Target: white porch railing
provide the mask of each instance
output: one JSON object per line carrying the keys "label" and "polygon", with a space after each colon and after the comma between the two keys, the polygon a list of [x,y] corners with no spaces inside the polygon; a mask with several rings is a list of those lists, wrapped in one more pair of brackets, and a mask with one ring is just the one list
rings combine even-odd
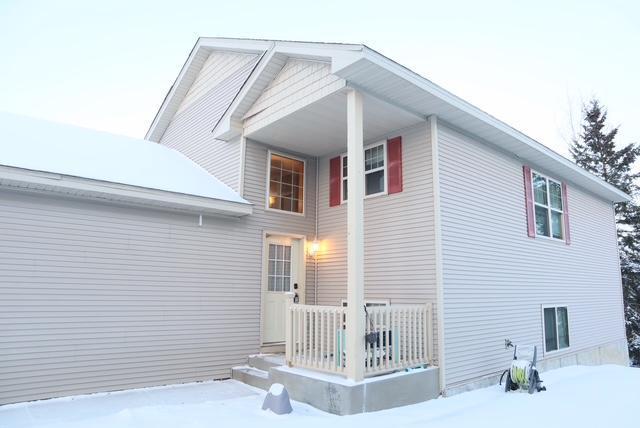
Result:
{"label": "white porch railing", "polygon": [[[367,308],[366,330],[362,334],[374,333],[371,341],[365,341],[365,358],[363,362],[366,376],[370,376],[431,363],[433,354],[433,322],[432,303],[421,305],[396,305],[371,307]],[[337,306],[321,306],[292,304],[288,306],[286,320],[286,360],[290,365],[334,373],[343,373],[347,359],[345,338],[346,308]]]}

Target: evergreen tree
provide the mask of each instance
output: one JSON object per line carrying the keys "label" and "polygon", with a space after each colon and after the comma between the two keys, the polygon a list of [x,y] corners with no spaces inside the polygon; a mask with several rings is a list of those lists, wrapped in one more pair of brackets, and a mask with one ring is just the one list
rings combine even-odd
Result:
{"label": "evergreen tree", "polygon": [[[580,133],[573,140],[570,146],[570,152],[576,164],[595,174],[619,189],[635,197],[639,189],[636,181],[640,174],[631,171],[640,154],[640,145],[629,144],[619,149],[616,148],[615,140],[619,127],[606,130],[607,112],[597,99],[593,99],[583,107],[583,117]],[[640,365],[640,208],[634,201],[615,204],[622,277],[627,335],[631,359],[634,364]]]}

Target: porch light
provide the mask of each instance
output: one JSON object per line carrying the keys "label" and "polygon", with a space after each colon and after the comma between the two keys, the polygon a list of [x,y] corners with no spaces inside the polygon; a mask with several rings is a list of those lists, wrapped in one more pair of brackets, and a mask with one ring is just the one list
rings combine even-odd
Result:
{"label": "porch light", "polygon": [[309,256],[316,258],[320,250],[320,245],[319,241],[315,240],[311,242],[308,248],[308,252]]}

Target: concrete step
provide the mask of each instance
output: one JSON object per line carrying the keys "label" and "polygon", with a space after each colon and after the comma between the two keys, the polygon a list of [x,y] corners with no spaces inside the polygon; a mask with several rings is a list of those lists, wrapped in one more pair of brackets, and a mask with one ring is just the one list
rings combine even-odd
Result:
{"label": "concrete step", "polygon": [[232,367],[232,378],[239,381],[252,386],[265,390],[265,391],[269,389],[271,385],[269,374],[267,371],[261,370],[253,367],[245,366]]}
{"label": "concrete step", "polygon": [[256,368],[268,372],[270,368],[285,365],[285,359],[283,354],[261,354],[257,355],[252,355],[248,357],[248,366]]}

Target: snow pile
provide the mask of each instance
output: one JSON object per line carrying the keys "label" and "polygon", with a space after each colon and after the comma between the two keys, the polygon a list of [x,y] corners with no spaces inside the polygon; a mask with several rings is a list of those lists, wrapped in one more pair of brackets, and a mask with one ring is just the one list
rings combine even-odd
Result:
{"label": "snow pile", "polygon": [[0,426],[4,428],[25,427],[105,427],[167,428],[172,427],[285,427],[307,428],[332,426],[332,428],[360,426],[371,428],[410,427],[463,427],[520,428],[602,426],[614,428],[637,426],[637,405],[640,387],[640,369],[616,366],[580,367],[559,369],[541,374],[549,391],[533,394],[515,392],[506,394],[500,386],[495,386],[458,395],[380,412],[341,417],[324,413],[304,404],[293,402],[293,414],[278,415],[260,410],[260,405],[266,393],[233,381],[212,382],[102,394],[5,406],[0,407]]}
{"label": "snow pile", "polygon": [[102,132],[5,113],[0,113],[0,165],[15,167],[142,187],[235,202],[246,203],[237,193],[179,152],[153,142],[125,137]]}

